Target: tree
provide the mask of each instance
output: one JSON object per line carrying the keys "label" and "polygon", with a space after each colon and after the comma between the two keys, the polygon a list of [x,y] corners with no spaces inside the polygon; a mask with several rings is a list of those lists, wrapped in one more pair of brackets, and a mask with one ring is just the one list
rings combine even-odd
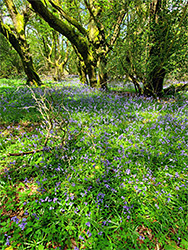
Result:
{"label": "tree", "polygon": [[122,31],[115,46],[114,52],[111,56],[108,67],[111,69],[112,73],[117,75],[126,76],[132,81],[140,94],[159,96],[164,92],[163,87],[165,78],[177,68],[181,69],[186,73],[187,64],[186,55],[188,50],[188,46],[187,42],[188,38],[188,33],[186,32],[187,22],[187,10],[188,4],[183,1],[170,1],[160,0],[146,1],[137,1],[129,6],[129,12],[123,24],[125,28]]}
{"label": "tree", "polygon": [[28,41],[30,41],[31,47],[38,65],[39,71],[45,74],[52,75],[55,81],[59,81],[64,77],[67,72],[65,68],[68,62],[71,46],[67,39],[58,32],[53,29],[42,19],[37,15],[36,15],[29,21],[27,31],[29,33],[29,37]]}
{"label": "tree", "polygon": [[23,74],[23,67],[20,58],[18,54],[15,50],[10,44],[4,36],[0,33],[0,70],[1,68],[0,74],[0,78],[19,77]]}
{"label": "tree", "polygon": [[[84,12],[87,12],[88,18],[82,24],[80,14],[77,18],[68,14],[61,5],[60,1],[53,1],[51,0],[47,1],[45,6],[41,0],[27,0],[32,6],[35,12],[39,14],[52,28],[59,32],[69,40],[73,47],[77,55],[79,62],[79,70],[82,81],[86,81],[88,75],[90,85],[93,87],[99,86],[105,89],[107,88],[107,74],[106,69],[107,59],[107,55],[112,49],[120,32],[121,24],[127,11],[129,1],[121,3],[117,1],[110,2],[106,1],[101,1],[86,0],[80,3],[76,1],[70,3],[80,8],[80,5],[84,6]],[[56,15],[56,11],[60,14],[62,18],[60,18]],[[113,17],[110,21],[110,14],[113,13]],[[97,81],[97,74],[98,76],[98,84]]]}
{"label": "tree", "polygon": [[41,85],[41,81],[34,67],[33,62],[32,56],[30,52],[29,45],[27,42],[26,38],[25,33],[26,24],[29,18],[29,9],[27,5],[26,7],[22,14],[21,15],[12,0],[5,0],[5,3],[13,23],[13,26],[3,23],[3,19],[1,15],[0,22],[0,31],[5,37],[12,45],[19,55],[21,59],[23,66],[25,72],[27,76],[27,83],[33,83],[31,84]]}

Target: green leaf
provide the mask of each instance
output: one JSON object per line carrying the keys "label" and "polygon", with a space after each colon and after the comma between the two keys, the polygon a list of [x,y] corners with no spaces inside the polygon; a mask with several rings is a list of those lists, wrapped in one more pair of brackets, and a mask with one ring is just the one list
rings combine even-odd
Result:
{"label": "green leaf", "polygon": [[43,250],[44,248],[44,246],[43,245],[39,245],[38,248],[38,250]]}
{"label": "green leaf", "polygon": [[0,225],[3,226],[7,225],[7,222],[2,222]]}
{"label": "green leaf", "polygon": [[167,245],[163,248],[166,250],[176,250],[177,248],[175,246],[169,245]]}
{"label": "green leaf", "polygon": [[177,243],[173,241],[169,241],[169,245],[167,245],[163,248],[166,250],[177,250],[178,248],[176,244]]}
{"label": "green leaf", "polygon": [[186,240],[182,239],[181,244],[180,246],[186,248],[184,249],[188,249],[188,242]]}
{"label": "green leaf", "polygon": [[25,232],[26,235],[30,233],[33,229],[31,228],[27,228]]}

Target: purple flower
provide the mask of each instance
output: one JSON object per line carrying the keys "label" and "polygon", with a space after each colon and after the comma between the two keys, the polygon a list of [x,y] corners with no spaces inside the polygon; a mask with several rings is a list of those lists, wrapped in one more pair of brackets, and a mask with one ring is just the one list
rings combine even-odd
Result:
{"label": "purple flower", "polygon": [[10,244],[10,242],[8,238],[7,237],[5,245],[6,244],[8,247]]}
{"label": "purple flower", "polygon": [[91,237],[91,235],[92,235],[90,231],[88,230],[86,234],[89,236],[87,237]]}
{"label": "purple flower", "polygon": [[156,203],[155,206],[158,210],[159,208],[159,207]]}
{"label": "purple flower", "polygon": [[59,199],[55,197],[53,200],[54,203]]}
{"label": "purple flower", "polygon": [[10,246],[10,241],[8,240],[12,237],[10,236],[9,235],[8,237],[6,233],[5,236],[7,236],[7,240],[6,238],[6,243],[4,243],[8,246]]}
{"label": "purple flower", "polygon": [[110,190],[113,192],[118,192],[113,188]]}
{"label": "purple flower", "polygon": [[140,235],[139,238],[139,239],[144,240],[146,238]]}
{"label": "purple flower", "polygon": [[23,223],[22,221],[22,223],[18,225],[23,231],[27,223]]}
{"label": "purple flower", "polygon": [[14,222],[16,222],[17,225],[19,221],[19,219],[15,216],[10,219]]}
{"label": "purple flower", "polygon": [[72,201],[74,199],[74,195],[73,194],[70,198]]}
{"label": "purple flower", "polygon": [[84,236],[83,238],[80,234],[79,239],[84,240]]}
{"label": "purple flower", "polygon": [[130,173],[130,169],[127,169],[126,172],[127,175],[131,174]]}
{"label": "purple flower", "polygon": [[90,223],[90,222],[87,222],[86,224],[89,228],[91,224]]}
{"label": "purple flower", "polygon": [[36,213],[34,213],[31,215],[35,217],[35,219],[39,220],[39,217],[37,217]]}
{"label": "purple flower", "polygon": [[120,140],[124,137],[123,134],[119,136],[118,139],[119,140]]}

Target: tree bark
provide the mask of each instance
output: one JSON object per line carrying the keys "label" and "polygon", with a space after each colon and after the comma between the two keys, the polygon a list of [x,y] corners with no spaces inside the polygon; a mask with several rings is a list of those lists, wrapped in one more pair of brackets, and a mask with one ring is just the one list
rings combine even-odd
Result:
{"label": "tree bark", "polygon": [[157,66],[153,69],[155,70],[150,71],[148,75],[147,80],[144,86],[144,94],[148,96],[154,95],[159,96],[161,95],[163,90],[163,86],[164,80],[166,73],[165,69],[162,67],[157,67]]}
{"label": "tree bark", "polygon": [[[87,31],[83,25],[82,25],[74,18],[66,13],[58,3],[57,1],[50,0],[51,5],[57,10],[66,21],[66,23],[52,13],[42,2],[41,0],[26,0],[31,4],[33,9],[37,13],[54,29],[59,32],[68,39],[74,48],[78,57],[80,61],[78,65],[78,69],[81,80],[87,82],[87,75],[89,79],[89,83],[91,87],[100,87],[106,90],[107,86],[107,74],[105,71],[106,61],[106,57],[107,53],[111,50],[118,37],[121,25],[122,22],[127,10],[127,7],[123,7],[120,12],[116,22],[112,29],[113,30],[113,34],[111,39],[109,39],[110,35],[109,34],[105,34],[105,30],[102,23],[100,20],[104,5],[99,6],[94,0],[84,1],[86,7],[90,14],[90,18]],[[98,81],[97,80],[97,70],[99,70]],[[100,69],[97,69],[98,65],[100,65]],[[111,40],[108,43],[107,40]]]}
{"label": "tree bark", "polygon": [[0,22],[0,31],[5,37],[12,45],[19,55],[21,59],[25,73],[27,76],[27,84],[30,84],[41,85],[42,83],[34,67],[31,55],[30,54],[29,47],[26,41],[16,37],[16,36],[11,30],[8,25],[4,24],[1,19]]}
{"label": "tree bark", "polygon": [[102,89],[106,91],[108,89],[107,87],[108,75],[106,70],[107,62],[107,58],[106,60],[105,56],[101,56],[100,58],[99,56],[98,63],[98,71],[99,69],[98,76],[98,84],[101,88]]}
{"label": "tree bark", "polygon": [[[150,5],[150,41],[152,45],[151,46],[149,54],[146,80],[144,86],[144,94],[149,96],[151,95],[156,96],[160,96],[162,93],[163,88],[163,84],[166,73],[164,62],[165,44],[166,44],[164,40],[166,37],[167,31],[167,27],[164,27],[164,21],[162,16],[162,12],[164,12],[165,6],[165,1],[164,3],[160,0],[153,0]],[[163,30],[163,32],[160,31]]]}
{"label": "tree bark", "polygon": [[80,61],[78,57],[77,59],[77,68],[79,76],[81,83],[89,85],[87,77],[86,68],[85,64],[83,63],[85,62]]}

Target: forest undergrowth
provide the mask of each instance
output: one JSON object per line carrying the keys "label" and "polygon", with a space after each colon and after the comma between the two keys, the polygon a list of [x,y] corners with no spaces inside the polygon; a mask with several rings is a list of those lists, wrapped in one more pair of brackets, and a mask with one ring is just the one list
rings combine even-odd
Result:
{"label": "forest undergrowth", "polygon": [[2,250],[21,249],[61,249],[65,250],[72,249],[114,250],[149,249],[164,250],[188,249],[188,190],[188,93],[182,93],[164,98],[156,99],[133,95],[127,93],[119,95],[116,91],[106,93],[81,84],[76,80],[51,85],[48,84],[39,88],[29,88],[20,84],[12,83],[0,86],[0,233],[0,246]]}

